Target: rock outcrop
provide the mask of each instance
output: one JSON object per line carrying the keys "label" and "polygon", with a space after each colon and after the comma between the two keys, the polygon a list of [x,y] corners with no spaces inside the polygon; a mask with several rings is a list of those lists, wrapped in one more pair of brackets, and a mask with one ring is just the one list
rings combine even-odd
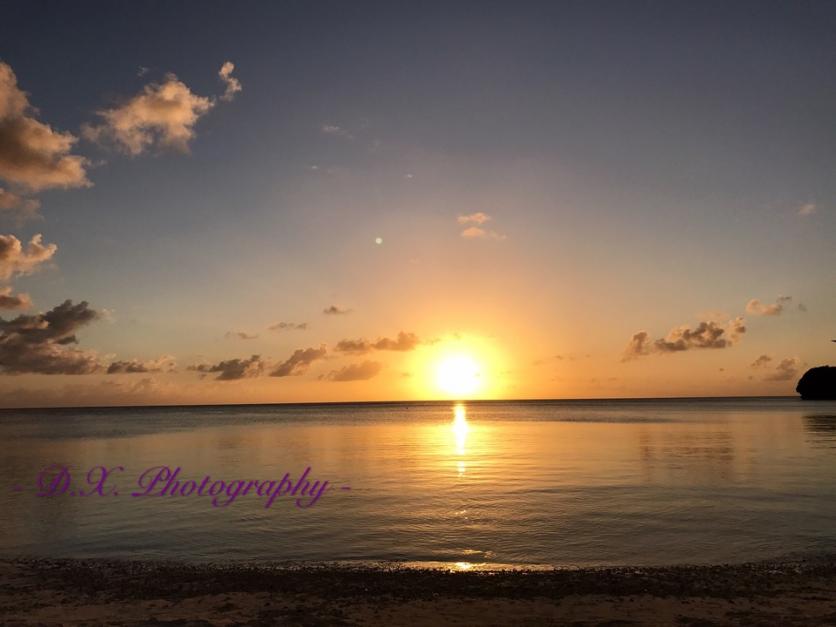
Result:
{"label": "rock outcrop", "polygon": [[836,366],[818,366],[810,369],[802,376],[797,385],[796,390],[801,396],[802,400],[836,400]]}

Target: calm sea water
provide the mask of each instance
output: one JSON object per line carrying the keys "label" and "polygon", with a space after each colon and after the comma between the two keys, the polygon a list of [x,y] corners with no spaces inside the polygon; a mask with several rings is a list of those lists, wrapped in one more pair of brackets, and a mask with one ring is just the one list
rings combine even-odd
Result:
{"label": "calm sea water", "polygon": [[[5,410],[0,413],[0,478],[0,556],[109,557],[203,561],[382,560],[458,563],[461,568],[487,563],[572,565],[722,563],[836,550],[836,403],[765,399],[386,404],[65,410]],[[309,466],[309,478],[330,481],[319,501],[309,508],[297,507],[288,496],[278,497],[269,509],[257,494],[240,495],[228,507],[213,507],[210,495],[130,497],[143,470],[163,465],[181,468],[180,480],[279,480],[288,472],[294,480]],[[90,467],[123,465],[126,469],[107,482],[119,495],[37,497],[36,476],[51,463],[66,465],[78,487]]]}

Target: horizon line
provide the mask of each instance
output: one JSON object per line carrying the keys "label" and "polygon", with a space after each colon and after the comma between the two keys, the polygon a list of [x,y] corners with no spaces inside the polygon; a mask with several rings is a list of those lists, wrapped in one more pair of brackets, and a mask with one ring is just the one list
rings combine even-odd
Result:
{"label": "horizon line", "polygon": [[656,401],[660,400],[675,401],[721,400],[776,399],[791,399],[802,400],[800,395],[731,395],[727,396],[668,396],[646,397],[597,397],[575,398],[518,398],[496,399],[432,399],[357,401],[310,401],[288,402],[230,403],[145,404],[125,405],[66,405],[42,406],[0,407],[0,412],[21,411],[56,410],[146,409],[190,408],[256,407],[329,406],[368,405],[448,404],[467,403],[474,404],[583,402],[606,401]]}

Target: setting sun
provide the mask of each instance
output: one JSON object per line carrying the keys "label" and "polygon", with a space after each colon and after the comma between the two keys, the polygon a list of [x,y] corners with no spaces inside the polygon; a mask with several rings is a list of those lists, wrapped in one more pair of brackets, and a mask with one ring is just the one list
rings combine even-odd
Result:
{"label": "setting sun", "polygon": [[458,354],[443,357],[436,366],[436,383],[439,389],[448,394],[459,397],[473,394],[481,388],[483,383],[481,368],[477,361],[467,354]]}

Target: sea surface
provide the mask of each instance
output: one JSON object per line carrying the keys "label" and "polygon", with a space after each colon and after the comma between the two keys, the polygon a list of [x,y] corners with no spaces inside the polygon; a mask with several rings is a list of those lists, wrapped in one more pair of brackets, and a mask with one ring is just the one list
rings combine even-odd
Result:
{"label": "sea surface", "polygon": [[[781,398],[420,403],[34,410],[0,410],[0,556],[90,557],[205,561],[357,561],[400,560],[418,564],[441,563],[465,570],[489,564],[570,566],[739,562],[836,551],[836,402],[807,402]],[[216,490],[218,507],[210,494],[160,494],[162,483],[141,497],[160,467],[179,468],[178,486],[209,476],[203,491]],[[295,496],[282,492],[308,468],[309,494],[302,497],[302,481]],[[98,465],[115,469],[100,487]],[[258,482],[223,505],[250,480]],[[270,493],[281,484],[281,491],[267,508]]]}

